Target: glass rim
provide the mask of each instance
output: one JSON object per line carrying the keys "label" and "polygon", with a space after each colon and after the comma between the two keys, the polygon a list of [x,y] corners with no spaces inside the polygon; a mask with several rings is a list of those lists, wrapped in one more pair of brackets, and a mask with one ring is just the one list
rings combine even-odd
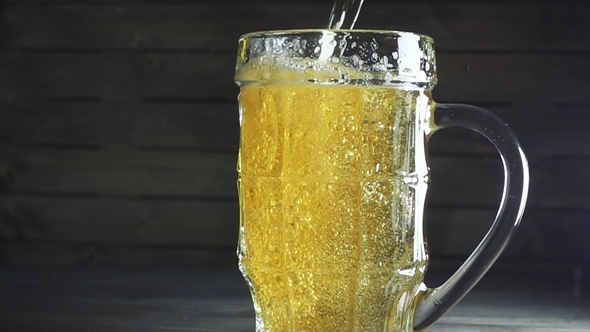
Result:
{"label": "glass rim", "polygon": [[420,37],[422,39],[434,44],[434,39],[428,35],[419,33],[397,30],[388,30],[366,29],[337,29],[319,28],[317,29],[287,29],[267,30],[255,31],[243,34],[239,38],[239,40],[250,39],[248,38],[265,37],[289,36],[328,32],[336,34],[363,35],[371,35],[398,36],[411,35]]}
{"label": "glass rim", "polygon": [[233,80],[239,85],[254,82],[293,81],[312,81],[320,83],[333,82],[364,82],[368,84],[388,84],[409,83],[421,87],[432,88],[437,84],[435,47],[433,39],[428,36],[411,32],[390,30],[293,29],[291,30],[274,30],[253,32],[242,35],[238,42],[238,55],[236,61],[236,73]]}

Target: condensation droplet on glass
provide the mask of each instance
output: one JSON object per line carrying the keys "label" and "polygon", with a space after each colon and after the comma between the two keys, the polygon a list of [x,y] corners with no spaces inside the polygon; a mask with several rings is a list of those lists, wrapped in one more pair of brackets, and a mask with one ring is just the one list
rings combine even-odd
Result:
{"label": "condensation droplet on glass", "polygon": [[428,71],[430,70],[430,64],[431,63],[427,62],[425,64],[425,70]]}
{"label": "condensation droplet on glass", "polygon": [[341,39],[339,42],[339,47],[342,49],[346,48],[347,43],[345,39]]}
{"label": "condensation droplet on glass", "polygon": [[392,58],[395,60],[397,60],[399,56],[398,52],[397,51],[393,51],[395,52],[392,52]]}
{"label": "condensation droplet on glass", "polygon": [[377,52],[373,52],[371,55],[372,60],[377,61],[379,61],[379,54]]}
{"label": "condensation droplet on glass", "polygon": [[376,51],[377,50],[379,45],[378,45],[377,41],[373,38],[370,43],[370,46],[372,51]]}
{"label": "condensation droplet on glass", "polygon": [[340,62],[340,58],[335,56],[334,56],[331,58],[331,62],[335,64],[341,63]]}
{"label": "condensation droplet on glass", "polygon": [[280,54],[282,53],[282,49],[281,45],[277,44],[279,43],[274,43],[272,49],[272,53],[275,54]]}
{"label": "condensation droplet on glass", "polygon": [[320,46],[316,46],[314,50],[314,53],[319,53],[321,50]]}
{"label": "condensation droplet on glass", "polygon": [[356,48],[356,42],[352,42],[351,47],[352,48]]}

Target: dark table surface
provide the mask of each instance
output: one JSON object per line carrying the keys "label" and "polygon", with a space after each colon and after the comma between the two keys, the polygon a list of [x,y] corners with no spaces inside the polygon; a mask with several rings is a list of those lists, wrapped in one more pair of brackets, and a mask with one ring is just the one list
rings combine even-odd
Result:
{"label": "dark table surface", "polygon": [[[85,267],[20,267],[0,265],[0,332],[99,331],[254,331],[254,312],[246,285],[236,268],[157,268]],[[514,271],[507,269],[491,273],[454,308],[430,328],[428,332],[527,331],[590,331],[590,286],[587,268],[574,267],[532,268],[522,267]],[[427,283],[436,284],[446,277],[446,272],[437,272],[427,275]]]}

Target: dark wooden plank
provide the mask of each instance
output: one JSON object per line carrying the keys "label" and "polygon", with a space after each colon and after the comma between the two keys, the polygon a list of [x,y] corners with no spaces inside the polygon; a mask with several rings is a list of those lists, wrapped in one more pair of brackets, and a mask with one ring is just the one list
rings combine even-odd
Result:
{"label": "dark wooden plank", "polygon": [[[498,106],[475,103],[476,106],[484,107],[508,123],[519,139],[529,161],[533,164],[542,163],[543,159],[558,157],[585,157],[589,155],[588,143],[590,139],[586,124],[590,120],[590,116],[585,105],[518,104],[506,106]],[[434,134],[429,143],[430,154],[453,153],[488,154],[492,155],[497,153],[493,145],[477,133],[464,129],[453,128],[443,130]]]}
{"label": "dark wooden plank", "polygon": [[[68,101],[38,101],[34,102],[0,102],[0,143],[2,147],[34,148],[41,146],[99,146],[107,149],[112,146],[166,147],[179,148],[226,148],[237,149],[239,138],[238,108],[236,102],[216,103],[183,102],[111,103]],[[540,158],[560,156],[590,156],[590,134],[586,125],[590,120],[590,115],[584,105],[559,105],[529,104],[500,106],[482,104],[485,107],[509,123],[519,138],[529,158],[534,161]],[[467,130],[448,129],[435,134],[429,144],[431,154],[451,153],[496,155],[496,149],[483,138]]]}
{"label": "dark wooden plank", "polygon": [[[585,98],[580,98],[574,95],[589,87],[589,82],[582,82],[582,76],[587,74],[590,69],[587,65],[590,55],[554,55],[526,54],[504,54],[490,55],[476,54],[472,55],[464,54],[438,55],[438,73],[439,83],[434,90],[434,96],[436,100],[473,102],[478,101],[509,102],[516,104],[531,102],[568,103],[585,103]],[[577,88],[569,84],[581,84]]]}
{"label": "dark wooden plank", "polygon": [[196,248],[189,248],[181,246],[161,247],[103,245],[90,243],[86,244],[71,244],[63,242],[50,243],[36,242],[2,242],[0,244],[0,262],[4,265],[61,265],[65,266],[90,265],[143,266],[163,266],[196,267],[200,268],[210,266],[237,266],[237,259],[236,250],[227,250]]}
{"label": "dark wooden plank", "polygon": [[134,197],[138,196],[149,197],[167,196],[171,198],[217,197],[236,198],[236,182],[237,176],[236,167],[237,153],[214,153],[155,151],[140,151],[124,149],[101,151],[72,150],[68,149],[17,150],[12,153],[1,155],[1,162],[14,178],[14,190],[8,189],[10,191],[29,193],[109,195],[117,197]]}
{"label": "dark wooden plank", "polygon": [[128,246],[132,245],[151,246],[155,249],[171,247],[191,247],[232,250],[236,246],[239,220],[237,202],[202,201],[196,200],[160,199],[80,198],[64,197],[2,197],[0,204],[0,214],[2,222],[0,226],[0,238],[9,240],[46,241],[85,244],[95,243]]}
{"label": "dark wooden plank", "polygon": [[[498,204],[501,191],[502,172],[498,158],[474,156],[468,157],[430,157],[430,163],[432,175],[432,185],[430,191],[430,202],[434,204],[465,204],[475,206],[494,206]],[[530,188],[528,206],[561,209],[587,209],[588,192],[587,188],[590,183],[587,170],[589,166],[590,160],[571,158],[540,158],[530,161]]]}
{"label": "dark wooden plank", "polygon": [[44,145],[98,145],[103,147],[126,145],[148,147],[152,146],[167,147],[230,147],[237,151],[239,136],[238,107],[237,102],[219,103],[153,103],[48,102],[0,102],[0,140],[2,146],[33,147]]}
{"label": "dark wooden plank", "polygon": [[[11,153],[2,155],[4,192],[11,193],[48,194],[82,194],[133,197],[139,196],[188,197],[213,197],[236,198],[236,153],[203,153],[159,151],[137,151],[124,149],[108,151],[62,150],[42,149],[44,150],[17,150]],[[433,156],[430,160],[433,173],[433,183],[431,201],[438,204],[495,205],[500,196],[501,170],[499,157],[463,157]],[[550,181],[554,179],[554,173],[537,175],[538,181]],[[576,162],[566,163],[552,168],[566,167]],[[451,190],[450,194],[442,194]],[[579,201],[585,200],[583,195]]]}
{"label": "dark wooden plank", "polygon": [[[130,199],[57,197],[5,197],[0,200],[0,239],[22,246],[17,250],[32,252],[48,246],[67,245],[77,252],[68,254],[62,259],[79,259],[85,254],[90,255],[89,247],[109,247],[123,252],[140,248],[156,251],[187,250],[209,249],[213,254],[219,250],[232,250],[236,246],[239,220],[237,202],[204,202],[196,200],[183,201],[159,199],[146,200]],[[527,211],[518,232],[501,258],[525,261],[590,261],[590,243],[584,239],[590,231],[590,210],[571,211],[531,208]],[[436,258],[465,257],[470,254],[486,233],[496,213],[495,209],[461,208],[429,206],[426,215],[427,236],[431,255]],[[13,254],[0,250],[0,257]],[[94,256],[111,255],[97,251]],[[11,258],[16,261],[30,256]],[[153,264],[162,264],[155,257]],[[149,264],[149,257],[144,257],[143,261]]]}
{"label": "dark wooden plank", "polygon": [[232,79],[235,66],[235,56],[229,55],[187,54],[183,53],[171,54],[109,53],[102,54],[72,53],[26,53],[2,52],[0,56],[0,72],[6,73],[0,77],[0,100],[17,100],[23,98],[68,99],[84,98],[92,100],[111,101],[129,101],[138,102],[147,97],[170,97],[186,101],[198,99],[218,99],[223,98],[235,100],[238,90]]}
{"label": "dark wooden plank", "polygon": [[[590,262],[590,246],[585,239],[590,229],[589,217],[590,211],[576,211],[541,209],[532,208],[527,210],[515,235],[502,255],[501,260],[548,262]],[[432,207],[427,209],[426,224],[430,254],[437,259],[444,257],[465,257],[473,251],[487,232],[497,212],[492,209],[478,209],[438,208]]]}
{"label": "dark wooden plank", "polygon": [[[6,73],[0,79],[0,100],[39,99],[63,98],[80,96],[105,101],[138,101],[164,97],[183,101],[205,99],[235,100],[238,90],[233,81],[235,56],[179,53],[170,54],[166,53],[150,54],[122,53],[87,54],[77,53],[21,53],[1,52],[0,57],[0,72]],[[573,104],[590,102],[590,97],[587,93],[590,55],[480,54],[443,54],[438,56],[439,85],[434,89],[436,100],[471,102],[487,101],[521,103],[568,103]],[[539,79],[540,70],[543,74],[543,79]]]}
{"label": "dark wooden plank", "polygon": [[[478,156],[464,157],[442,157],[430,158],[430,163],[432,175],[432,185],[430,191],[430,202],[434,204],[463,204],[475,206],[496,206],[499,201],[501,193],[502,172],[498,157],[482,157]],[[590,179],[586,170],[589,166],[590,161],[586,159],[564,158],[540,158],[530,163],[530,188],[528,206],[533,207],[556,208],[561,209],[570,208],[574,209],[587,207],[588,186]]]}
{"label": "dark wooden plank", "polygon": [[[331,8],[329,3],[300,5],[295,3],[288,3],[257,5],[212,3],[198,4],[168,5],[164,4],[136,5],[114,5],[22,6],[8,6],[6,10],[8,28],[11,38],[10,47],[22,48],[119,48],[132,49],[155,48],[190,49],[213,51],[233,51],[241,34],[255,30],[276,28],[276,23],[281,22],[282,27],[302,28],[325,25]],[[56,24],[56,17],[62,23]]]}
{"label": "dark wooden plank", "polygon": [[[564,158],[566,159],[547,160],[535,165],[535,170],[531,174],[531,200],[535,201],[541,206],[553,208],[570,207],[572,208],[577,207],[586,208],[588,203],[588,199],[583,197],[590,192],[588,189],[590,184],[587,177],[589,173],[590,160],[586,159],[580,159]],[[554,179],[560,178],[558,181],[552,181],[544,180],[542,174],[552,174]],[[570,193],[578,193],[573,195]]]}
{"label": "dark wooden plank", "polygon": [[[37,5],[21,3],[7,5],[5,14],[8,37],[7,45],[16,48],[91,48],[139,49],[146,48],[191,49],[198,50],[233,52],[238,36],[247,32],[274,29],[321,28],[326,27],[332,1],[297,3],[284,1],[278,2],[248,3],[241,1],[236,3],[214,2],[187,2],[179,3],[149,2],[145,4],[98,4],[85,5],[83,0],[67,5]],[[357,28],[401,30],[428,34],[434,37],[440,50],[494,50],[589,51],[590,37],[584,32],[590,30],[590,24],[586,18],[590,13],[590,4],[579,2],[561,3],[556,1],[528,3],[466,2],[381,2],[367,1],[357,23]]]}
{"label": "dark wooden plank", "polygon": [[[213,197],[236,198],[236,153],[203,153],[197,152],[151,151],[120,149],[91,151],[70,149],[62,150],[45,149],[33,150],[18,150],[0,155],[2,185],[5,193],[53,194],[79,194],[130,197]],[[440,155],[429,158],[432,174],[432,186],[430,192],[430,202],[434,204],[446,204],[466,206],[496,206],[500,199],[502,178],[500,159],[495,156],[453,156]],[[590,181],[589,175],[586,170],[590,161],[585,159],[554,158],[550,159],[538,159],[531,167],[531,191],[529,205],[539,207],[562,208],[586,208],[588,196],[587,185]]]}

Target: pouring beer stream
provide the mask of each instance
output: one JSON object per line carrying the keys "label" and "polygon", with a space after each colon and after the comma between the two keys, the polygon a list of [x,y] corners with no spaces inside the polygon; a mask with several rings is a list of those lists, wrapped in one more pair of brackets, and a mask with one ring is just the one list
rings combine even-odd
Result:
{"label": "pouring beer stream", "polygon": [[329,20],[328,29],[353,29],[360,12],[364,0],[335,0],[335,1]]}

